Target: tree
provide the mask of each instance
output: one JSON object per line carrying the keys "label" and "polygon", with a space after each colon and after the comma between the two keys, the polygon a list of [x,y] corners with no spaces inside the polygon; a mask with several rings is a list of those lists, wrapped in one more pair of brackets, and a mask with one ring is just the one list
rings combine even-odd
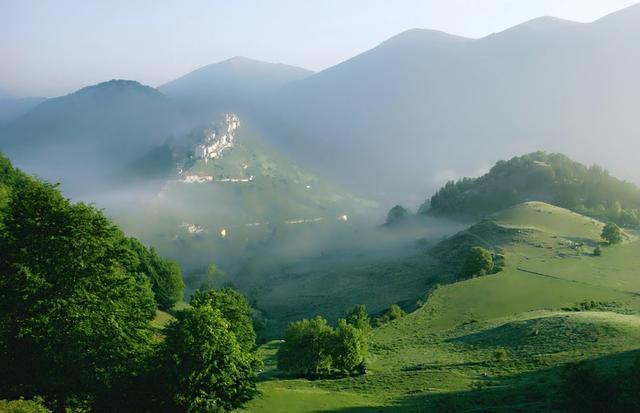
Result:
{"label": "tree", "polygon": [[153,248],[147,248],[135,238],[129,238],[125,241],[129,244],[129,247],[134,253],[129,262],[129,271],[142,277],[146,277],[149,279],[156,301],[161,309],[166,310],[170,310],[178,301],[182,300],[183,296],[184,284],[179,265],[173,261],[164,259],[157,254]]}
{"label": "tree", "polygon": [[618,225],[612,222],[608,222],[604,227],[602,231],[601,237],[610,245],[621,243],[623,240],[623,234],[622,230],[618,226]]}
{"label": "tree", "polygon": [[348,323],[343,319],[339,319],[337,327],[333,335],[333,339],[331,344],[332,362],[332,367],[344,373],[350,373],[363,363],[368,350],[368,340],[367,333],[356,327]]}
{"label": "tree", "polygon": [[207,268],[206,279],[199,288],[202,290],[208,290],[218,288],[222,285],[222,281],[225,275],[223,271],[218,268],[213,262]]}
{"label": "tree", "polygon": [[397,205],[392,208],[389,211],[386,218],[385,225],[390,226],[398,223],[403,221],[410,216],[410,211],[400,205]]}
{"label": "tree", "polygon": [[489,274],[494,270],[494,261],[491,252],[481,247],[471,247],[462,268],[462,275],[465,277],[471,277]]}
{"label": "tree", "polygon": [[132,253],[123,241],[124,235],[98,209],[82,204],[72,204],[60,195],[54,186],[27,177],[14,184],[10,193],[0,234],[1,255],[0,264],[0,330],[0,390],[10,397],[41,395],[56,412],[64,412],[70,399],[88,402],[97,393],[104,392],[115,383],[125,380],[137,371],[152,350],[152,330],[149,323],[156,309],[149,281],[129,273],[122,261]]}
{"label": "tree", "polygon": [[220,290],[198,291],[194,294],[190,302],[191,306],[196,308],[204,306],[209,306],[220,311],[223,317],[229,322],[231,331],[234,333],[238,342],[245,351],[251,351],[255,346],[256,338],[251,313],[251,308],[243,295],[236,291],[230,288],[225,288]]}
{"label": "tree", "polygon": [[308,377],[315,377],[325,374],[330,373],[332,365],[332,354],[331,349],[333,330],[322,317],[318,316],[310,320],[306,319],[290,323],[285,334],[284,341],[278,351],[277,357],[279,369],[292,374]]}
{"label": "tree", "polygon": [[199,305],[178,312],[175,321],[169,324],[165,330],[166,337],[160,352],[162,360],[158,374],[162,379],[159,396],[161,407],[157,410],[171,412],[228,412],[241,406],[255,395],[257,374],[261,365],[254,352],[245,351],[235,337],[230,321],[226,320],[221,311],[203,300]]}
{"label": "tree", "polygon": [[323,317],[318,316],[313,319],[294,322],[289,325],[285,334],[285,339],[278,352],[278,368],[291,374],[307,377],[317,377],[338,372],[345,374],[352,373],[355,369],[363,364],[368,348],[368,334],[343,319],[338,320],[338,326],[334,330]]}
{"label": "tree", "polygon": [[369,316],[367,312],[364,304],[358,304],[351,309],[347,315],[345,319],[347,323],[362,331],[366,335],[364,336],[369,336],[371,333],[372,328],[371,328]]}

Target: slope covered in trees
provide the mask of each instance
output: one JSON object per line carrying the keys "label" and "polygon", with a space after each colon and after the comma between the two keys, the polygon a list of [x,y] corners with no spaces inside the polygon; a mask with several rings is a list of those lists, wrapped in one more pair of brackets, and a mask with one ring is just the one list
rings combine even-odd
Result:
{"label": "slope covered in trees", "polygon": [[188,308],[177,312],[176,319],[159,333],[150,325],[158,307],[169,309],[181,298],[183,285],[180,271],[175,263],[165,260],[133,238],[129,238],[95,207],[66,200],[53,185],[28,176],[13,167],[8,160],[0,155],[0,367],[0,399],[42,398],[53,411],[134,412],[225,412],[240,406],[254,395],[256,371],[261,367],[255,356],[255,338],[249,307],[244,297],[231,290],[200,292]]}
{"label": "slope covered in trees", "polygon": [[464,178],[456,182],[450,181],[419,209],[421,213],[428,213],[439,216],[463,216],[480,218],[517,204],[529,201],[543,201],[606,221],[612,221],[624,227],[634,227],[640,224],[640,188],[630,183],[617,179],[601,168],[595,165],[588,167],[560,154],[549,154],[542,152],[536,152],[496,163],[488,173],[478,178]]}

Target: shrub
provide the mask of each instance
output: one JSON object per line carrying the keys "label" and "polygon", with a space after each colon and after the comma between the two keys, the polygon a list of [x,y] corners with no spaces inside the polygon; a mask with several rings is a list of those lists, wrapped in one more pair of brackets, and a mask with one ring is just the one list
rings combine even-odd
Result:
{"label": "shrub", "polygon": [[0,413],[52,413],[49,409],[45,408],[40,401],[22,400],[14,400],[10,401],[4,400],[0,400]]}
{"label": "shrub", "polygon": [[462,277],[469,278],[489,274],[494,270],[494,261],[491,252],[481,247],[472,247],[468,253],[462,269]]}
{"label": "shrub", "polygon": [[509,357],[509,354],[506,348],[499,348],[494,351],[493,356],[493,360],[497,362],[502,362],[506,361]]}
{"label": "shrub", "polygon": [[622,242],[624,235],[622,231],[617,224],[612,222],[608,222],[604,227],[602,231],[601,237],[610,245],[618,244]]}
{"label": "shrub", "polygon": [[377,327],[394,320],[405,316],[406,314],[404,310],[397,304],[392,304],[389,308],[384,311],[381,315],[374,320],[374,326]]}

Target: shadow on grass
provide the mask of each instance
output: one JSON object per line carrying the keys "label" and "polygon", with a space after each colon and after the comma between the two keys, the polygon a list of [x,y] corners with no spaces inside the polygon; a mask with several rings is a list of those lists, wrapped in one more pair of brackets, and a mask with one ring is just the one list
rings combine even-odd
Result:
{"label": "shadow on grass", "polygon": [[[389,413],[393,412],[408,413],[492,413],[533,413],[562,412],[567,411],[563,405],[559,391],[562,377],[565,371],[565,365],[537,371],[495,378],[487,378],[478,382],[468,391],[445,393],[426,393],[409,395],[388,406],[362,407],[350,407],[328,410],[318,410],[318,413]],[[636,358],[640,357],[640,350],[633,350],[590,360],[602,375],[613,375],[630,368]],[[611,404],[610,395],[603,392],[594,396],[600,398],[599,406]],[[591,410],[601,412],[614,410]],[[593,399],[594,395],[585,395]],[[584,413],[591,412],[583,409]]]}

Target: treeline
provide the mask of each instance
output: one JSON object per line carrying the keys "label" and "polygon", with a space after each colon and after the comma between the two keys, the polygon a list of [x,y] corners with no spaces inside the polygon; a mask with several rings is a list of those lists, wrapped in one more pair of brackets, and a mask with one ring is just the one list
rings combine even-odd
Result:
{"label": "treeline", "polygon": [[177,265],[160,257],[134,239],[127,237],[98,210],[90,205],[72,203],[61,195],[55,186],[30,177],[12,167],[7,158],[0,157],[0,399],[42,399],[47,407],[57,412],[76,411],[112,412],[224,412],[239,407],[255,393],[255,381],[260,365],[255,353],[255,341],[250,308],[243,296],[230,289],[197,292],[191,299],[190,306],[175,313],[175,319],[159,335],[151,324],[158,308],[170,309],[182,296],[183,282]]}
{"label": "treeline", "polygon": [[466,178],[456,181],[450,181],[420,207],[419,213],[428,213],[439,216],[462,216],[481,218],[516,204],[528,201],[543,201],[562,207],[605,221],[611,221],[625,227],[637,227],[640,223],[640,188],[634,185],[611,176],[609,172],[595,165],[588,167],[560,154],[548,154],[544,152],[536,152],[504,161],[497,162],[488,173],[478,178]]}

